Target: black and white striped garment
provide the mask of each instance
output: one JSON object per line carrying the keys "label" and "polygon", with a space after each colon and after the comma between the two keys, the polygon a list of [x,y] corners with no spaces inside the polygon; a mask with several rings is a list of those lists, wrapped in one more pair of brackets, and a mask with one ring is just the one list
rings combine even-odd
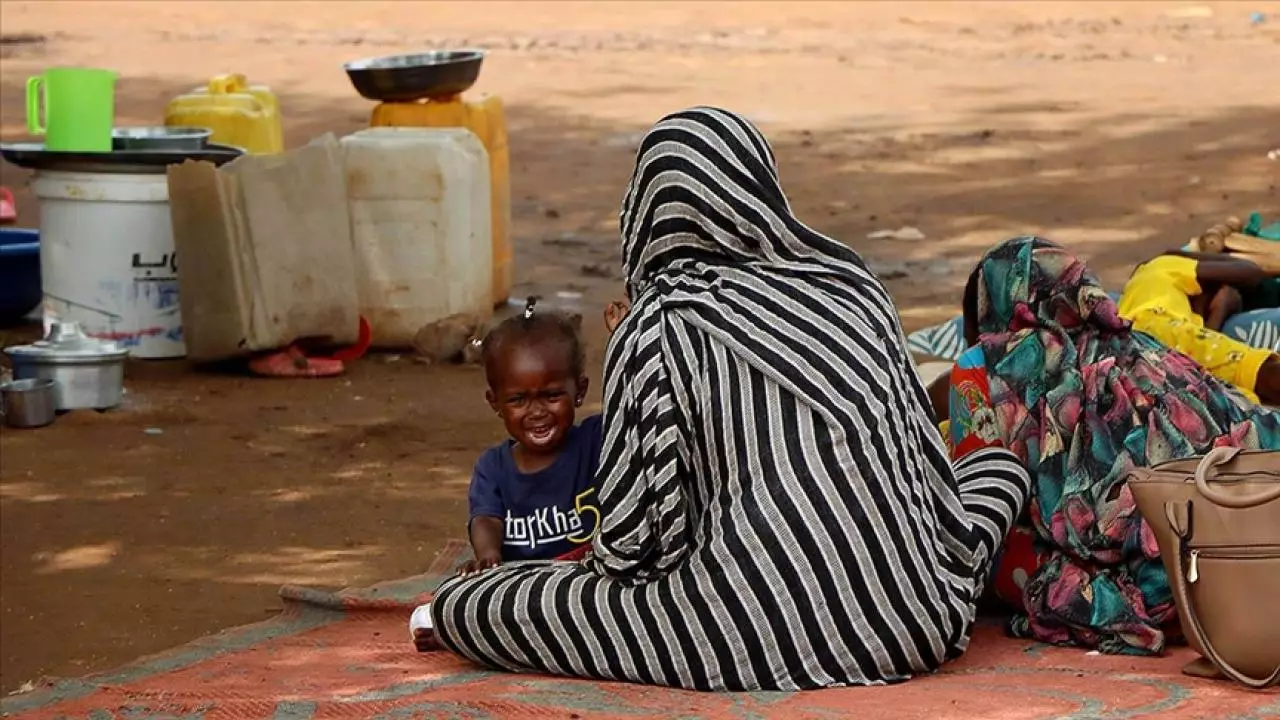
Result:
{"label": "black and white striped garment", "polygon": [[665,118],[645,137],[622,209],[623,254],[633,308],[612,338],[606,354],[603,453],[598,475],[601,522],[591,555],[581,563],[516,563],[444,583],[433,604],[433,621],[444,646],[491,667],[711,690],[788,690],[899,681],[934,669],[966,648],[982,577],[1029,491],[1029,477],[1010,454],[998,449],[972,455],[955,468],[950,466],[888,292],[851,250],[810,230],[793,217],[779,183],[772,152],[761,134],[745,120],[723,110],[695,108]]}

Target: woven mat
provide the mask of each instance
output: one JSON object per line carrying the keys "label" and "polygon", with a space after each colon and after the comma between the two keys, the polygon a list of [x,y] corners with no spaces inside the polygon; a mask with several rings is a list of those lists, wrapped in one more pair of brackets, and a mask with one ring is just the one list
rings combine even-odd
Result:
{"label": "woven mat", "polygon": [[325,718],[451,718],[457,720],[560,718],[571,720],[606,718],[733,718],[745,720],[824,718],[928,718],[932,720],[1007,720],[1039,718],[1213,718],[1217,720],[1257,720],[1280,717],[1280,693],[1250,693],[1221,682],[1198,680],[1181,675],[1179,669],[1191,656],[1184,647],[1160,659],[1101,656],[1006,638],[993,626],[978,627],[969,653],[937,674],[890,687],[834,689],[801,693],[697,693],[644,686],[489,672],[446,653],[415,653],[407,633],[407,616],[467,554],[466,544],[451,542],[427,575],[331,594],[289,586],[282,590],[287,609],[275,620],[230,630],[107,673],[64,681],[0,701],[0,713],[6,717],[93,720],[319,720]]}

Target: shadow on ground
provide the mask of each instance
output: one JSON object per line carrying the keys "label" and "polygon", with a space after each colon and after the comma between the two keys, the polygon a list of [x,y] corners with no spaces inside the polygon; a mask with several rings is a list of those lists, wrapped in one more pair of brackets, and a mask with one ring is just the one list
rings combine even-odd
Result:
{"label": "shadow on ground", "polygon": [[[482,378],[475,370],[429,368],[383,358],[363,361],[348,378],[305,384],[279,384],[228,377],[189,376],[183,363],[132,367],[130,407],[111,415],[73,415],[37,433],[4,432],[0,473],[3,590],[3,690],[12,689],[36,671],[74,675],[171,645],[174,631],[191,638],[275,612],[279,584],[358,585],[419,572],[430,563],[433,549],[465,531],[465,487],[476,452],[502,435],[482,401]],[[1134,263],[1232,214],[1278,208],[1276,169],[1263,155],[1280,120],[1275,108],[1239,106],[1187,120],[1122,113],[1049,131],[1024,118],[1074,111],[1057,105],[993,106],[988,111],[943,129],[842,127],[815,132],[768,128],[788,193],[800,219],[854,247],[875,263],[900,269],[890,282],[909,330],[942,319],[956,306],[963,278],[982,249],[1007,236],[1035,231],[1067,243],[1089,258],[1106,282],[1117,283]],[[572,290],[589,306],[621,292],[618,280],[583,267],[616,264],[616,212],[640,136],[656,116],[610,124],[543,105],[510,106],[517,294]],[[344,134],[364,126],[372,106],[358,99],[285,94],[281,96],[291,146],[324,132]],[[191,84],[132,78],[120,81],[120,124],[156,124],[167,100]],[[5,129],[20,126],[25,78],[7,62],[0,86]],[[867,240],[874,229],[920,227],[927,241]],[[22,224],[36,224],[36,203],[24,189],[19,195]],[[26,173],[5,164],[0,182],[23,189]],[[51,645],[67,642],[84,648],[72,662]],[[1140,187],[1140,207],[1117,200]],[[598,367],[601,342],[596,328],[591,362]],[[179,625],[158,629],[157,616]],[[129,592],[101,591],[124,583]]]}

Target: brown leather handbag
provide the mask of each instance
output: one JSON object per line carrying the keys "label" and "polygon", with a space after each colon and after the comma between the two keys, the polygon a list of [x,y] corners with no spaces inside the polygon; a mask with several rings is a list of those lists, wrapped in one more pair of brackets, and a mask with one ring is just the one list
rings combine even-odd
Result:
{"label": "brown leather handbag", "polygon": [[1190,646],[1203,657],[1182,669],[1187,674],[1211,677],[1225,676],[1249,687],[1260,689],[1280,684],[1280,452],[1216,448],[1203,456],[1132,470],[1127,478],[1140,513],[1155,533],[1184,633]]}

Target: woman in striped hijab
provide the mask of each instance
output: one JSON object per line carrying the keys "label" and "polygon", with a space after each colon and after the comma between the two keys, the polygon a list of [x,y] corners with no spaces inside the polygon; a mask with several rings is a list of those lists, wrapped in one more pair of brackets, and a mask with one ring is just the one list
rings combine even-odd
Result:
{"label": "woman in striped hijab", "polygon": [[748,121],[719,109],[695,108],[664,118],[642,142],[622,211],[623,260],[631,309],[612,337],[606,352],[603,453],[598,472],[600,531],[583,563],[516,563],[442,584],[431,611],[440,641],[448,648],[488,666],[709,690],[787,690],[894,682],[933,670],[965,651],[988,562],[1026,500],[1030,481],[1018,461],[999,447],[972,454],[951,467],[889,295],[854,252],[804,226],[790,212],[768,143]]}

